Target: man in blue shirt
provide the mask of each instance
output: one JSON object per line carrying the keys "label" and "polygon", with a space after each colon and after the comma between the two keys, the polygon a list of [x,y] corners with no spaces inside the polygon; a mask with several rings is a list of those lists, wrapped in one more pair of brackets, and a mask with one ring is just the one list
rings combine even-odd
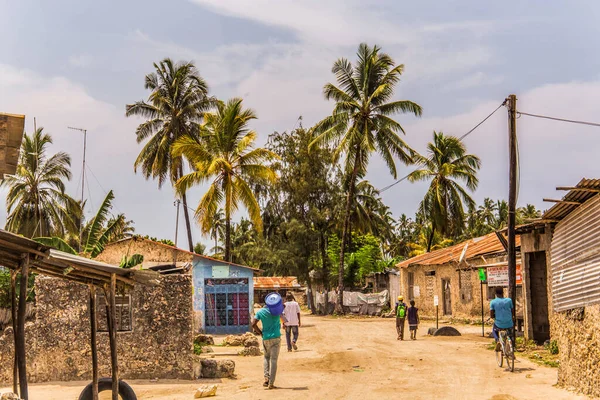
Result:
{"label": "man in blue shirt", "polygon": [[492,331],[496,342],[496,351],[500,351],[502,346],[498,342],[499,338],[498,331],[500,329],[507,329],[512,336],[512,330],[514,326],[513,317],[513,304],[511,298],[504,298],[502,287],[496,287],[495,291],[497,297],[490,302],[490,316],[495,320]]}
{"label": "man in blue shirt", "polygon": [[[276,375],[278,358],[280,349],[281,323],[281,315],[272,315],[267,305],[256,312],[252,324],[253,330],[261,335],[263,340],[264,359],[263,363],[264,369],[264,382],[263,386],[273,389]],[[258,321],[262,321],[262,331],[258,326]]]}

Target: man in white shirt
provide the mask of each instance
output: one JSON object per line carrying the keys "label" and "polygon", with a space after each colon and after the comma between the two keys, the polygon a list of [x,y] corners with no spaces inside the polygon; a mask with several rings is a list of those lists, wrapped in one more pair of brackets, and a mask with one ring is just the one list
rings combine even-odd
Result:
{"label": "man in white shirt", "polygon": [[[292,293],[288,292],[286,296],[286,301],[284,311],[283,313],[286,321],[285,324],[286,337],[288,352],[291,352],[293,347],[294,350],[298,350],[296,343],[297,343],[299,330],[298,330],[301,325],[300,312],[300,308],[297,302],[296,302]],[[293,340],[291,339],[293,334]]]}

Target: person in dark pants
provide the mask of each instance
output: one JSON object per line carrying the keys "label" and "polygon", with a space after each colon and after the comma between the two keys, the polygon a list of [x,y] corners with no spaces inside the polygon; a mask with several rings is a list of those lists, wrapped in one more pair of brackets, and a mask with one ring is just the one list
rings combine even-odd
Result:
{"label": "person in dark pants", "polygon": [[418,310],[419,309],[415,307],[415,301],[411,299],[410,303],[411,307],[408,308],[407,315],[410,333],[410,336],[411,340],[416,340],[416,335],[419,322]]}
{"label": "person in dark pants", "polygon": [[286,301],[284,311],[286,339],[288,352],[291,352],[293,347],[294,350],[298,350],[297,343],[299,332],[299,328],[301,324],[300,308],[293,295],[291,292],[288,292],[286,296]]}
{"label": "person in dark pants", "polygon": [[397,340],[403,340],[404,334],[404,330],[406,314],[406,309],[407,309],[406,305],[403,301],[403,296],[398,296],[398,300],[395,307],[396,321],[396,327],[398,336]]}

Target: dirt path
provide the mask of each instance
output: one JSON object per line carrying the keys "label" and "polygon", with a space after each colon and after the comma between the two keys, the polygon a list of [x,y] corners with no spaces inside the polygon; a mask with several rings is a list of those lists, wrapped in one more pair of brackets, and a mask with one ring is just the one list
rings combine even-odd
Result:
{"label": "dirt path", "polygon": [[[536,365],[526,360],[517,360],[514,374],[496,366],[493,353],[484,347],[490,341],[477,336],[478,328],[465,326],[458,328],[466,334],[457,338],[435,338],[426,336],[426,329],[432,323],[424,322],[417,341],[396,341],[394,321],[390,319],[336,319],[307,316],[302,318],[306,325],[301,328],[298,352],[287,353],[282,346],[276,383],[279,389],[267,392],[262,386],[262,357],[235,357],[238,379],[219,381],[218,398],[237,399],[308,399],[370,399],[396,398],[407,395],[412,399],[486,399],[501,400],[524,399],[572,399],[585,398],[555,387],[557,370]],[[139,399],[192,399],[194,390],[204,382],[161,381],[154,383],[147,381],[131,381]],[[53,400],[76,399],[84,384],[80,382],[32,385],[30,392],[32,400]]]}

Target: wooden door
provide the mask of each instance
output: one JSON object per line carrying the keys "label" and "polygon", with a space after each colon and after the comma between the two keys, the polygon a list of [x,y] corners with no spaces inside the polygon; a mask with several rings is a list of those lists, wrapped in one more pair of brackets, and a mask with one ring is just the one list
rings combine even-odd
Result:
{"label": "wooden door", "polygon": [[452,315],[451,294],[451,286],[450,279],[442,279],[442,283],[443,311],[444,315]]}

